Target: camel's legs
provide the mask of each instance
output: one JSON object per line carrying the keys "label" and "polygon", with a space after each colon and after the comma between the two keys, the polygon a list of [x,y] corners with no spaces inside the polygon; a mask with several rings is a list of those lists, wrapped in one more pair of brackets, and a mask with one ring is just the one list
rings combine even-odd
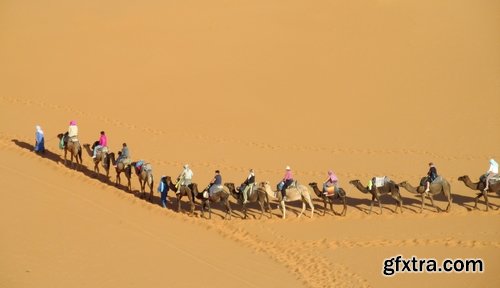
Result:
{"label": "camel's legs", "polygon": [[330,208],[332,212],[334,215],[339,215],[334,211],[333,206],[333,201],[331,198],[329,204],[330,204]]}
{"label": "camel's legs", "polygon": [[229,216],[229,220],[231,220],[232,208],[231,210],[230,204],[228,198],[227,200],[226,198],[225,203],[227,209],[227,213]]}
{"label": "camel's legs", "polygon": [[306,208],[306,204],[305,199],[302,199],[302,209],[298,217],[299,219],[304,212]]}
{"label": "camel's legs", "polygon": [[402,201],[401,198],[396,196],[395,198],[393,195],[393,200],[394,198],[396,202],[395,205],[395,212],[396,214],[399,206],[401,213],[403,213],[402,205]]}
{"label": "camel's legs", "polygon": [[383,212],[382,207],[381,201],[379,197],[377,197],[377,201],[379,205],[380,210],[380,214],[381,216]]}
{"label": "camel's legs", "polygon": [[[326,213],[327,202],[326,197],[323,197],[324,207],[323,213],[322,215],[323,217]],[[333,212],[333,209],[332,210]]]}
{"label": "camel's legs", "polygon": [[211,219],[211,209],[210,200],[206,200],[208,201],[206,202],[208,207],[209,217],[208,219]]}
{"label": "camel's legs", "polygon": [[286,208],[285,205],[285,201],[283,200],[282,199],[279,206],[281,206],[282,210],[282,219],[285,219],[286,215],[285,217]]}
{"label": "camel's legs", "polygon": [[[181,210],[181,206],[180,202],[181,198],[181,192],[180,192],[176,194],[176,196],[178,207],[177,212],[180,212]],[[202,205],[202,209],[203,211],[203,207]]]}
{"label": "camel's legs", "polygon": [[435,205],[433,201],[433,197],[430,193],[428,196],[431,202],[431,204],[435,209],[436,207],[436,212],[440,212],[440,208],[436,206]]}
{"label": "camel's legs", "polygon": [[347,207],[346,202],[346,198],[344,197],[342,198],[343,204],[343,210],[341,216],[345,216],[346,215]]}
{"label": "camel's legs", "polygon": [[451,207],[451,203],[452,203],[451,197],[449,197],[448,200],[448,205],[446,209],[446,212],[449,212]]}
{"label": "camel's legs", "polygon": [[[259,219],[259,221],[262,217],[264,212],[264,204],[262,199],[258,199],[260,200],[258,202],[261,209],[261,213]],[[245,217],[246,219],[246,216]]]}
{"label": "camel's legs", "polygon": [[267,202],[267,206],[269,213],[269,217],[271,220],[272,216],[272,210],[269,202],[267,198],[265,199],[267,199],[266,204]]}
{"label": "camel's legs", "polygon": [[375,195],[372,195],[372,197],[369,213],[367,214],[371,214],[374,203],[375,197]]}
{"label": "camel's legs", "polygon": [[188,195],[189,202],[190,200],[191,211],[190,215],[193,215],[194,213],[195,206],[194,201],[194,200],[191,196],[191,199]]}
{"label": "camel's legs", "polygon": [[308,203],[311,209],[311,219],[313,218],[314,212],[314,206],[311,199],[307,199],[308,201]]}
{"label": "camel's legs", "polygon": [[482,193],[478,193],[476,197],[475,198],[475,206],[472,208],[477,209],[479,208],[477,207],[479,198],[482,196]]}
{"label": "camel's legs", "polygon": [[487,192],[483,192],[486,204],[486,211],[490,210],[489,209],[489,203],[488,199]]}
{"label": "camel's legs", "polygon": [[424,204],[425,200],[424,194],[419,195],[421,196],[421,206],[420,213],[424,212],[423,211]]}

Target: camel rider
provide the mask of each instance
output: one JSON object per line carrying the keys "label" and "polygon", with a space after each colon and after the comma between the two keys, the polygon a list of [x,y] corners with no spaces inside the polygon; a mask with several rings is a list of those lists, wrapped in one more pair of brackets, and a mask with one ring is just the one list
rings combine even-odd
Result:
{"label": "camel rider", "polygon": [[222,178],[219,170],[215,170],[215,175],[211,182],[210,182],[208,190],[209,190],[209,195],[212,196],[213,194],[214,193],[219,191],[223,189],[222,182]]}
{"label": "camel rider", "polygon": [[239,189],[242,190],[243,198],[244,199],[243,204],[249,203],[248,202],[248,195],[249,191],[252,191],[252,189],[255,184],[255,177],[253,169],[249,169],[249,174]]}
{"label": "camel rider", "polygon": [[176,185],[177,190],[176,194],[181,192],[180,191],[181,186],[187,186],[191,184],[192,184],[192,178],[194,174],[192,170],[190,169],[188,164],[185,164],[182,171],[178,177],[177,180],[178,181]]}
{"label": "camel rider", "polygon": [[40,126],[38,125],[36,125],[36,131],[35,135],[36,139],[34,150],[34,152],[39,153],[43,153],[45,152],[44,143],[44,133]]}
{"label": "camel rider", "polygon": [[102,148],[107,147],[107,136],[106,136],[104,131],[101,131],[100,133],[100,137],[98,142],[94,143],[93,148],[93,154],[92,158],[95,158],[96,156],[97,151]]}
{"label": "camel rider", "polygon": [[77,140],[78,136],[78,128],[77,124],[75,120],[71,120],[68,129],[68,139],[75,140]]}
{"label": "camel rider", "polygon": [[61,149],[65,149],[64,148],[68,142],[69,141],[75,142],[79,139],[77,139],[78,135],[78,127],[75,120],[71,120],[69,124],[68,130],[63,136],[60,140],[60,145],[59,145]]}
{"label": "camel rider", "polygon": [[429,170],[427,174],[426,188],[425,193],[428,193],[430,190],[430,184],[438,177],[437,170],[434,165],[433,162],[430,162],[429,165]]}
{"label": "camel rider", "polygon": [[489,160],[490,165],[489,169],[486,174],[485,181],[485,189],[482,191],[486,192],[489,188],[489,180],[493,177],[498,175],[499,167],[499,165],[493,158]]}
{"label": "camel rider", "polygon": [[288,166],[285,167],[286,171],[283,179],[282,180],[283,186],[282,184],[280,191],[281,189],[282,199],[285,200],[286,200],[286,190],[293,182],[293,175],[290,167]]}
{"label": "camel rider", "polygon": [[324,183],[323,184],[323,193],[324,195],[328,195],[328,188],[330,187],[334,187],[334,191],[338,189],[338,178],[332,170],[329,170],[328,173],[328,177]]}
{"label": "camel rider", "polygon": [[130,157],[129,151],[128,147],[126,143],[123,143],[122,146],[121,154],[117,158],[115,167],[116,167],[118,163],[123,162],[126,160],[128,160]]}

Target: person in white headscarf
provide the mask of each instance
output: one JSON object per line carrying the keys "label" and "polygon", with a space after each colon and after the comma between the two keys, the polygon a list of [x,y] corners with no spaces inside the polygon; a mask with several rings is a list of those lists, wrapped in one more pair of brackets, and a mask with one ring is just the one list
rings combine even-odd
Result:
{"label": "person in white headscarf", "polygon": [[40,126],[38,125],[36,125],[36,129],[35,138],[36,140],[34,148],[34,152],[40,153],[44,153],[45,152],[44,141],[44,133]]}
{"label": "person in white headscarf", "polygon": [[192,184],[192,178],[194,174],[192,170],[190,169],[188,164],[183,165],[183,169],[179,176],[177,177],[177,181],[178,181],[176,185],[177,191],[176,193],[180,193],[180,190],[181,186],[187,186],[191,184]]}

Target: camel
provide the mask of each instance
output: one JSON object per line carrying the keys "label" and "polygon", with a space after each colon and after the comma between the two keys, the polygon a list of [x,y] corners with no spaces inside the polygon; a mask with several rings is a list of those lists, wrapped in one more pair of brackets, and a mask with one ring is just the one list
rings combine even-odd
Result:
{"label": "camel", "polygon": [[[248,192],[249,194],[247,199],[249,203],[258,202],[261,209],[261,213],[259,219],[261,219],[264,212],[264,204],[266,204],[269,212],[269,218],[272,218],[272,213],[267,193],[263,189],[254,186],[253,190]],[[224,185],[228,188],[230,193],[242,206],[242,211],[244,215],[244,219],[248,218],[247,217],[247,209],[246,204],[243,203],[243,192],[237,192],[234,183],[225,183]]]}
{"label": "camel", "polygon": [[132,191],[131,181],[132,169],[130,164],[125,164],[122,162],[116,163],[115,156],[114,152],[107,154],[110,159],[113,166],[116,165],[115,169],[116,171],[116,175],[115,186],[117,186],[120,184],[121,180],[120,174],[123,172],[125,175],[127,179],[128,183],[127,185],[128,191]]}
{"label": "camel", "polygon": [[[73,158],[75,158],[78,165],[79,163],[80,167],[83,167],[82,153],[82,149],[80,144],[79,141],[68,141],[67,132],[65,133],[61,133],[57,135],[57,136],[60,142],[63,137],[64,137],[64,165],[66,165],[67,161],[67,155],[68,151],[70,152],[71,156],[71,165],[74,169],[75,167],[75,163],[73,162]],[[78,167],[75,168],[78,170]]]}
{"label": "camel", "polygon": [[[421,206],[420,213],[422,213],[425,200],[424,197],[427,195],[431,202],[431,205],[435,208],[437,212],[441,212],[443,210],[436,206],[433,201],[433,196],[443,193],[448,201],[448,205],[445,211],[450,212],[452,200],[451,187],[448,181],[441,177],[442,180],[429,186],[429,192],[425,194],[426,187],[425,185],[421,185],[417,187],[413,187],[411,184],[406,181],[404,181],[399,184],[398,185],[404,188],[411,193],[420,195],[421,201]],[[423,177],[420,183],[424,183],[427,177]]]}
{"label": "camel", "polygon": [[401,197],[398,185],[392,181],[385,183],[385,185],[381,187],[377,187],[373,186],[371,190],[361,184],[360,180],[355,179],[349,182],[350,184],[354,185],[357,189],[363,193],[368,194],[368,193],[372,195],[371,206],[368,214],[371,214],[374,203],[376,198],[380,208],[380,214],[382,214],[382,204],[380,200],[380,196],[390,194],[392,198],[396,200],[396,207],[394,212],[397,213],[398,204],[402,213],[403,213],[402,204],[402,197]]}
{"label": "camel", "polygon": [[[140,193],[145,196],[145,188],[146,184],[147,184],[150,190],[150,194],[148,199],[150,202],[153,196],[153,192],[154,180],[152,171],[151,164],[144,162],[140,170],[136,168],[134,169],[139,180],[140,184]],[[132,162],[131,165],[132,167],[136,167],[136,162]]]}
{"label": "camel", "polygon": [[478,206],[477,208],[479,198],[484,197],[486,206],[486,211],[488,211],[490,205],[489,202],[488,197],[488,193],[495,193],[500,194],[500,181],[498,181],[494,183],[489,185],[488,190],[485,194],[484,190],[485,186],[484,180],[476,183],[473,183],[469,177],[469,176],[465,175],[460,177],[459,176],[458,180],[464,182],[464,184],[468,187],[473,190],[478,190],[480,191],[475,198],[475,204],[474,209],[478,209]]}
{"label": "camel", "polygon": [[[195,204],[194,198],[199,193],[198,188],[196,183],[193,183],[187,186],[180,186],[180,191],[176,195],[177,202],[178,206],[177,212],[181,212],[181,204],[180,200],[181,200],[183,196],[187,196],[189,200],[191,208],[190,211],[190,216],[194,214]],[[166,182],[169,187],[169,189],[175,192],[179,191],[178,190],[176,186],[172,181],[170,176],[166,176]]]}
{"label": "camel", "polygon": [[[209,195],[208,187],[203,190],[204,191],[196,193],[196,198],[201,199],[201,217],[204,217],[204,211],[206,206],[208,206],[209,215],[208,219],[211,219],[211,208],[210,204],[212,203],[223,202],[226,208],[226,212],[223,219],[226,219],[228,215],[230,221],[231,217],[232,211],[229,201],[229,197],[230,193],[226,187]],[[203,197],[207,195],[209,197]]]}
{"label": "camel", "polygon": [[[326,213],[326,207],[329,202],[331,211],[336,215],[343,216],[347,215],[346,214],[347,207],[346,202],[346,193],[344,189],[343,188],[339,188],[339,192],[337,194],[337,192],[332,195],[326,195],[318,188],[317,183],[313,182],[308,184],[313,190],[317,197],[321,198],[323,200],[324,206],[323,217]],[[334,211],[333,206],[333,200],[335,199],[339,199],[342,201],[343,205],[343,209],[341,213],[339,214]]]}
{"label": "camel", "polygon": [[308,189],[305,185],[298,184],[297,187],[286,188],[286,199],[284,202],[280,191],[273,191],[270,186],[269,182],[265,181],[258,184],[258,187],[264,189],[268,195],[270,197],[279,201],[282,209],[282,219],[286,219],[286,207],[285,202],[292,202],[300,200],[302,201],[302,209],[298,217],[299,219],[306,209],[306,202],[311,209],[311,219],[313,218],[314,212],[314,206],[312,202],[310,193]]}
{"label": "camel", "polygon": [[[103,153],[103,152],[104,151],[101,150],[97,151],[96,156],[97,157],[93,158],[95,176],[97,177],[100,173],[99,168],[99,164],[100,162],[102,166],[106,172],[106,179],[109,179],[109,172],[111,165],[111,160],[107,152]],[[94,156],[93,155],[93,150],[90,146],[90,144],[84,144],[83,146],[86,150],[90,157]]]}

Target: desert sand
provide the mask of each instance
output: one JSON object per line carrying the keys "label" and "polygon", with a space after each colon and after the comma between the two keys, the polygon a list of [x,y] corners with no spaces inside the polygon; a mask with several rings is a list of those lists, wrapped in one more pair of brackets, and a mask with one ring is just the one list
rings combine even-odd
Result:
{"label": "desert sand", "polygon": [[[424,285],[447,287],[498,287],[500,263],[499,196],[489,196],[493,208],[486,212],[483,199],[478,210],[473,210],[475,193],[456,179],[467,173],[475,182],[488,168],[488,158],[500,159],[500,114],[496,112],[500,93],[500,5],[498,1],[198,1],[4,1],[0,2],[0,167],[2,200],[0,206],[0,287],[420,287]],[[63,165],[56,135],[66,130],[70,120],[77,120],[81,143],[93,143],[103,129],[108,136],[109,148],[116,153],[126,141],[133,159],[151,162],[156,180],[162,175],[178,176],[183,164],[189,163],[195,173],[194,181],[204,187],[219,168],[225,182],[242,183],[250,167],[256,171],[257,181],[279,182],[289,164],[300,183],[325,181],[328,169],[334,169],[347,193],[347,216],[322,215],[322,201],[313,195],[316,211],[313,219],[307,214],[298,220],[299,203],[288,205],[288,218],[283,220],[273,200],[273,217],[258,220],[259,206],[251,205],[250,219],[243,220],[239,205],[232,198],[233,218],[227,221],[221,205],[213,205],[212,220],[201,219],[198,204],[194,218],[174,210],[174,194],[169,194],[169,207],[161,208],[156,191],[152,203],[140,198],[137,176],[132,176],[132,193],[114,185],[115,171],[106,179],[93,177],[91,157],[84,152],[84,167],[79,172]],[[347,183],[354,178],[366,183],[370,177],[385,175],[399,183],[406,180],[415,185],[434,161],[440,174],[452,184],[453,202],[450,213],[436,213],[427,200],[423,213],[419,215],[420,199],[402,189],[404,213],[394,213],[394,201],[382,196],[383,214],[376,206],[369,216],[370,198]],[[485,273],[409,273],[383,277],[383,259],[398,255],[426,258],[483,258]],[[47,153],[41,156],[32,152],[36,124],[45,131]],[[438,196],[436,205],[445,208],[444,197]],[[184,198],[183,209],[189,208]]]}

